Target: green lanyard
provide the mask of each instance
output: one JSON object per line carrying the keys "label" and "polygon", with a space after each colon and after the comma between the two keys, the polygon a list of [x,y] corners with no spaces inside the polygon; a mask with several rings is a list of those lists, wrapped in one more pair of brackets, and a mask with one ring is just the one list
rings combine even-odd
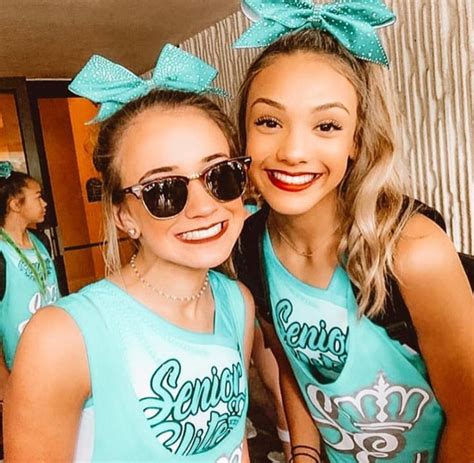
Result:
{"label": "green lanyard", "polygon": [[21,261],[28,267],[37,283],[39,287],[41,294],[44,295],[46,294],[46,285],[48,273],[46,264],[34,240],[30,237],[31,242],[38,261],[40,265],[40,271],[38,271],[21,249],[17,245],[14,241],[2,227],[0,230],[0,234],[3,238],[5,242],[9,244],[16,252],[20,258]]}

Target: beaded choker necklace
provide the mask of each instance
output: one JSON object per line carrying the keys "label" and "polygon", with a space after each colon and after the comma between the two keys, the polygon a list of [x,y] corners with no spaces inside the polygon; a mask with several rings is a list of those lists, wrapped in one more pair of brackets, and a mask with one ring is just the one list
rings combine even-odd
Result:
{"label": "beaded choker necklace", "polygon": [[31,237],[30,239],[40,268],[38,270],[35,266],[28,258],[23,251],[3,228],[0,229],[0,234],[5,242],[11,246],[15,251],[19,257],[22,262],[27,266],[33,276],[39,287],[41,294],[46,295],[47,277],[48,276],[47,267],[45,261],[33,239]]}
{"label": "beaded choker necklace", "polygon": [[144,278],[141,274],[136,267],[136,253],[130,258],[130,265],[134,272],[137,278],[141,281],[143,285],[155,292],[161,296],[174,301],[184,302],[188,302],[198,300],[202,296],[205,291],[207,287],[209,282],[209,277],[207,273],[203,283],[203,284],[197,293],[190,296],[178,296],[167,293],[155,287]]}

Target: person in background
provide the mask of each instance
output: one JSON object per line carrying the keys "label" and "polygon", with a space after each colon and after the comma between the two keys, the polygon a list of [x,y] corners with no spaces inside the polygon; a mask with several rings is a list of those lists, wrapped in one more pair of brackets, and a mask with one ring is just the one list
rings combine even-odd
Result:
{"label": "person in background", "polygon": [[[236,133],[226,115],[202,92],[218,92],[210,85],[217,72],[204,62],[168,44],[163,49],[151,79],[145,82],[125,69],[95,55],[70,85],[72,91],[102,103],[97,118],[102,121],[93,157],[102,175],[109,276],[35,314],[23,335],[5,401],[5,456],[13,461],[136,461],[228,463],[249,462],[245,433],[245,421],[248,402],[247,370],[253,338],[254,311],[252,297],[245,287],[225,274],[229,257],[243,225],[245,214],[242,197],[246,187],[249,158],[238,156]],[[135,241],[137,251],[127,264],[121,266],[117,240],[117,227]]]}
{"label": "person in background", "polygon": [[28,230],[28,226],[35,226],[44,220],[47,205],[42,196],[41,186],[35,179],[24,173],[14,171],[11,163],[3,160],[0,164],[0,330],[2,354],[1,359],[0,399],[3,399],[4,390],[14,359],[20,336],[31,317],[39,308],[55,302],[59,296],[57,277],[52,260],[45,246],[34,233]]}
{"label": "person in background", "polygon": [[[238,47],[267,46],[250,67],[240,90],[239,125],[242,144],[252,159],[250,178],[266,204],[246,221],[235,259],[240,279],[252,290],[265,338],[278,359],[284,405],[289,426],[294,463],[320,462],[343,463],[473,462],[474,456],[474,383],[474,344],[472,340],[473,299],[470,285],[450,238],[404,192],[403,178],[397,161],[390,92],[384,67],[389,63],[374,29],[394,23],[394,15],[380,0],[366,0],[316,4],[309,0],[247,0],[245,10],[256,23],[235,43]],[[410,347],[393,338],[375,319],[393,312],[407,311],[415,328],[419,345]]]}

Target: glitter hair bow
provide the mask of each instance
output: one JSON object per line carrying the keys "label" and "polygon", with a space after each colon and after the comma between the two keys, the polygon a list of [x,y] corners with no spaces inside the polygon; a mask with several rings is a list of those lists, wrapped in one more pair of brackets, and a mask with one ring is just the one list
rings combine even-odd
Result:
{"label": "glitter hair bow", "polygon": [[14,168],[11,162],[9,161],[1,161],[0,164],[0,178],[3,178],[8,179],[11,175],[14,170]]}
{"label": "glitter hair bow", "polygon": [[109,117],[127,103],[144,95],[154,88],[169,89],[197,93],[212,93],[225,96],[225,90],[210,86],[218,73],[213,67],[196,57],[170,44],[166,44],[163,48],[150,79],[142,79],[120,65],[114,63],[99,55],[93,55],[70,84],[68,90],[101,105],[98,113],[92,122],[99,122]]}
{"label": "glitter hair bow", "polygon": [[234,44],[235,48],[263,47],[267,46],[283,35],[305,29],[320,29],[329,33],[358,58],[388,66],[388,59],[380,41],[374,29],[395,23],[395,15],[379,0],[342,0],[332,3],[316,4],[311,0],[242,0],[242,10],[254,23]]}

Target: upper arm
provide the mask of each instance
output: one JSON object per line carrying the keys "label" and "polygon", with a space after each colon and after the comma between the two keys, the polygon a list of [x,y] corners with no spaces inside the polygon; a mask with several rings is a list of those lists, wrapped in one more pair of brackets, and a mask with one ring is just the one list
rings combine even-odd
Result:
{"label": "upper arm", "polygon": [[279,370],[280,384],[284,408],[290,434],[291,445],[305,445],[319,450],[320,446],[320,440],[317,428],[303,398],[289,361],[277,336],[273,326],[262,319],[260,322],[265,338],[273,352],[277,361]]}
{"label": "upper arm", "polygon": [[246,286],[239,282],[239,287],[243,296],[245,307],[245,316],[244,339],[244,357],[247,370],[248,370],[252,348],[254,335],[255,311],[255,307],[253,298],[250,292]]}
{"label": "upper arm", "polygon": [[79,329],[71,317],[61,309],[51,307],[42,309],[35,314],[27,325],[20,340],[5,398],[4,425],[5,455],[9,461],[71,461],[74,453],[80,416],[83,404],[90,392],[90,382],[86,352],[82,336]]}
{"label": "upper arm", "polygon": [[397,274],[400,280],[400,289],[416,329],[422,354],[426,362],[431,382],[438,398],[450,419],[455,420],[467,420],[472,425],[474,418],[467,416],[466,410],[474,410],[474,398],[472,392],[474,388],[474,343],[472,339],[472,330],[474,318],[474,302],[469,283],[465,274],[454,246],[445,233],[431,221],[421,216],[414,216],[408,223],[398,244],[395,265]]}

